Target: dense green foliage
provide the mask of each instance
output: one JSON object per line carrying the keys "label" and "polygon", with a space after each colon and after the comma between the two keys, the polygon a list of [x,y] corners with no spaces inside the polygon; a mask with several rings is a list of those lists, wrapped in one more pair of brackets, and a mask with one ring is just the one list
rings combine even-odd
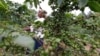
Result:
{"label": "dense green foliage", "polygon": [[[13,54],[17,53],[25,54],[25,48],[18,46],[13,44],[11,40],[13,40],[13,38],[11,34],[14,31],[16,31],[20,33],[25,34],[29,36],[34,36],[34,33],[26,32],[24,32],[22,27],[30,23],[33,24],[36,28],[41,26],[42,27],[45,29],[44,33],[45,35],[44,39],[47,43],[48,45],[46,49],[45,49],[42,47],[34,52],[33,54],[35,55],[42,56],[99,56],[100,54],[100,21],[100,13],[99,15],[100,9],[100,1],[98,0],[66,0],[49,0],[49,4],[53,10],[53,11],[50,17],[49,15],[44,22],[45,23],[38,22],[34,23],[35,15],[35,11],[28,9],[26,5],[15,4],[9,1],[5,2],[3,1],[5,0],[1,0],[0,7],[0,37],[7,37],[2,41],[1,40],[0,47],[5,49],[6,51],[4,52],[13,52]],[[91,17],[87,19],[82,15],[80,15],[76,17],[68,12],[75,9],[81,9],[83,12],[83,10],[85,6],[88,6],[94,11],[98,13],[95,13],[95,17]],[[31,5],[33,1],[34,3],[36,8],[38,6],[39,2],[38,0],[27,0],[24,2],[30,2]],[[69,3],[74,2],[71,4]],[[92,4],[93,2],[93,6]]]}

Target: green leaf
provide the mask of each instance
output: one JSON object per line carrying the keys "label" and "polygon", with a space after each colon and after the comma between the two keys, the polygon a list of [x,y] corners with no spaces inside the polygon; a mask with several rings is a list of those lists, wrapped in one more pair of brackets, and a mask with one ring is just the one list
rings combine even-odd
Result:
{"label": "green leaf", "polygon": [[78,5],[80,9],[85,6],[88,2],[88,0],[78,0],[79,5]]}
{"label": "green leaf", "polygon": [[100,4],[96,1],[90,1],[89,0],[88,5],[90,8],[92,10],[96,12],[100,12]]}
{"label": "green leaf", "polygon": [[8,6],[4,1],[0,1],[0,10],[8,10]]}
{"label": "green leaf", "polygon": [[34,5],[37,9],[37,5],[39,4],[39,0],[34,0]]}
{"label": "green leaf", "polygon": [[63,0],[57,0],[58,7],[59,6],[62,4]]}
{"label": "green leaf", "polygon": [[25,3],[29,2],[31,6],[32,5],[33,5],[34,2],[34,6],[37,8],[38,3],[39,5],[39,0],[25,0]]}

